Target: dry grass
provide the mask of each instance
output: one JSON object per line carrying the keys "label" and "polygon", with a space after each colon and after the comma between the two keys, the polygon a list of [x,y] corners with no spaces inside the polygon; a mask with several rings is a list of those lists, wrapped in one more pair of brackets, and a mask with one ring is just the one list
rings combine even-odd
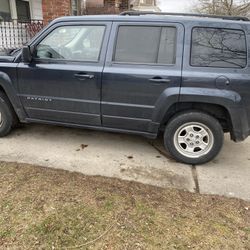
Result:
{"label": "dry grass", "polygon": [[246,249],[250,249],[250,204],[241,200],[224,198],[215,196],[203,196],[186,192],[168,189],[162,189],[135,183],[100,177],[88,177],[80,174],[15,163],[0,163],[0,249],[134,249]]}

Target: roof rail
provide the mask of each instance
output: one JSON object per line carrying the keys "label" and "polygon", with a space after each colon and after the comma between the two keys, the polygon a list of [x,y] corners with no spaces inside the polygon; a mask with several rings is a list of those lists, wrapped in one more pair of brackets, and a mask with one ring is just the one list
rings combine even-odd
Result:
{"label": "roof rail", "polygon": [[214,15],[203,14],[181,13],[162,12],[157,12],[139,11],[127,11],[120,13],[120,15],[125,16],[131,16],[150,15],[158,15],[175,16],[179,16],[198,17],[215,18],[227,20],[242,21],[250,21],[247,17],[237,16],[232,16]]}

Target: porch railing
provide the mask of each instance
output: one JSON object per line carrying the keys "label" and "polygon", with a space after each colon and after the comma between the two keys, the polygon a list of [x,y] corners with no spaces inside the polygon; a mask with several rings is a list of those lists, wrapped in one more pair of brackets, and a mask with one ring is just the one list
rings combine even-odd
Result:
{"label": "porch railing", "polygon": [[15,49],[20,47],[26,43],[38,32],[44,27],[44,24],[42,20],[31,20],[27,22],[21,22],[17,20],[13,20],[11,21],[4,21],[0,22],[0,51]]}

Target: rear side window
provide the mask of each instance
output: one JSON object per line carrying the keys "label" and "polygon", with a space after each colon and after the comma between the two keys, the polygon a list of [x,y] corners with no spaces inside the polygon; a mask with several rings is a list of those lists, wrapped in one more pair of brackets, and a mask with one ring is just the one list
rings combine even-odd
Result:
{"label": "rear side window", "polygon": [[155,64],[175,64],[176,48],[176,27],[167,27],[145,26],[120,26],[118,31],[117,42],[114,56],[113,60],[117,62],[132,63]]}
{"label": "rear side window", "polygon": [[192,66],[207,67],[235,68],[244,68],[247,63],[247,49],[245,33],[240,30],[225,29],[211,28],[194,28],[192,34],[191,64]]}

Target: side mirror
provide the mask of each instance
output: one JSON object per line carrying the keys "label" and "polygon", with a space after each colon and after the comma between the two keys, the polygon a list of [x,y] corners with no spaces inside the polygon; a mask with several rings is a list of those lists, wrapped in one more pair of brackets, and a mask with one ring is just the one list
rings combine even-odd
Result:
{"label": "side mirror", "polygon": [[22,61],[25,63],[27,63],[31,62],[32,58],[32,54],[29,46],[24,46],[22,49]]}

